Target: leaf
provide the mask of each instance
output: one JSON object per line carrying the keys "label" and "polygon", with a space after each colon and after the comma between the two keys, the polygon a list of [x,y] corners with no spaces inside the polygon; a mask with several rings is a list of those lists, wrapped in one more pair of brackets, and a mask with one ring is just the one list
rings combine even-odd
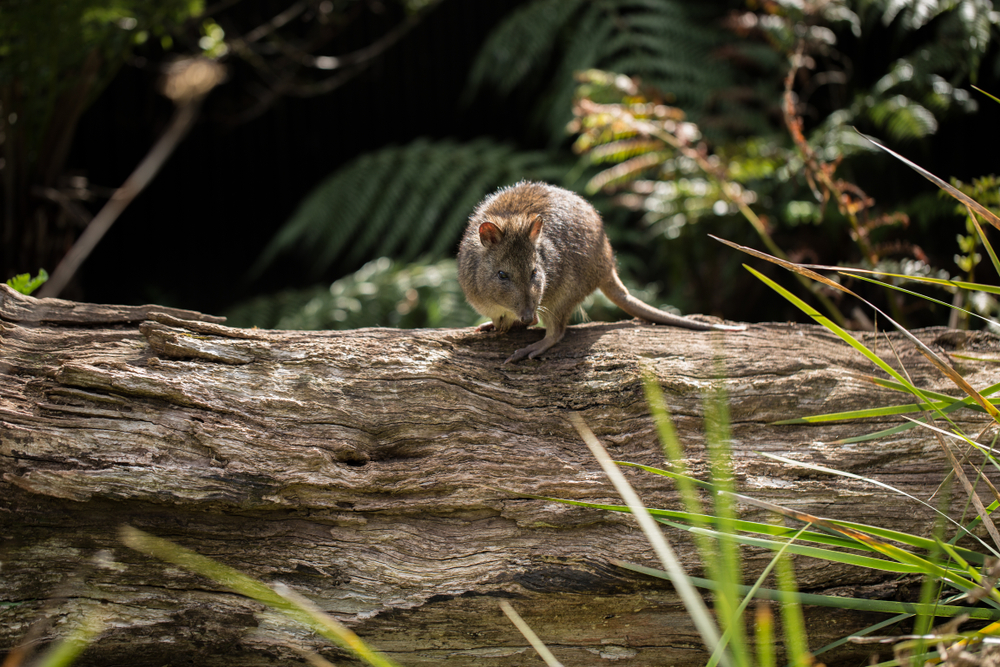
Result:
{"label": "leaf", "polygon": [[909,281],[952,287],[969,290],[1000,294],[1000,287],[986,284],[936,278],[931,277],[889,273],[881,271],[851,267],[842,267],[815,265],[802,265],[814,269],[835,271],[847,275],[871,274],[897,278]]}
{"label": "leaf", "polygon": [[967,206],[969,217],[973,224],[980,239],[987,251],[995,271],[1000,275],[1000,262],[993,248],[985,234],[975,214],[971,208]]}
{"label": "leaf", "polygon": [[25,295],[29,295],[48,280],[48,274],[44,269],[40,269],[38,276],[32,279],[29,273],[19,274],[12,278],[7,280],[5,283],[16,291]]}
{"label": "leaf", "polygon": [[[970,533],[959,523],[930,504],[916,497],[897,488],[874,479],[805,462],[801,462],[771,453],[761,452],[761,455],[794,467],[799,467],[827,474],[858,480],[885,489],[923,505],[936,514],[942,519],[951,523],[961,532],[980,542],[985,548],[996,553],[987,544],[974,535]],[[916,547],[930,549],[933,544],[919,540],[915,540],[910,536],[900,533],[894,533],[893,540]],[[875,530],[870,530],[866,527],[860,529],[855,526],[850,526],[851,530],[860,533],[875,533]],[[887,533],[881,533],[884,538]]]}

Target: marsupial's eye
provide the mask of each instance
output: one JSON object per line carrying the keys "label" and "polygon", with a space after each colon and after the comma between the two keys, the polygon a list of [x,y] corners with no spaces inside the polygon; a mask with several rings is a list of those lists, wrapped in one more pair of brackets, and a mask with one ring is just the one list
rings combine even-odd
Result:
{"label": "marsupial's eye", "polygon": [[505,281],[509,280],[509,276],[506,272],[501,270],[502,271],[499,271],[497,275],[500,280]]}
{"label": "marsupial's eye", "polygon": [[531,278],[534,279],[537,275],[537,269],[533,269],[531,274]]}

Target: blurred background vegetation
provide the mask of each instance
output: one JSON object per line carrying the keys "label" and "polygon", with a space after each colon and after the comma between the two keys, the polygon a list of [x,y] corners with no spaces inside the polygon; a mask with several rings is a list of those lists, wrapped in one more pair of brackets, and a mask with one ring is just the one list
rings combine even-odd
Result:
{"label": "blurred background vegetation", "polygon": [[[929,183],[865,142],[855,127],[945,178],[956,178],[985,205],[997,206],[996,129],[1000,106],[972,86],[1000,95],[999,14],[990,0],[830,0],[822,2],[638,0],[169,0],[5,0],[0,6],[0,175],[3,222],[0,279],[54,267],[98,210],[144,157],[172,117],[172,103],[158,92],[162,73],[176,58],[207,57],[224,64],[228,78],[203,102],[198,122],[151,185],[130,204],[62,296],[101,302],[152,302],[230,315],[232,325],[292,328],[466,326],[477,321],[457,287],[453,257],[462,228],[475,203],[492,189],[524,179],[546,180],[584,193],[603,212],[625,281],[645,299],[662,307],[749,321],[799,319],[740,267],[745,258],[707,237],[711,234],[806,262],[860,266],[990,283],[965,217]],[[947,324],[946,309],[871,293],[907,325]],[[826,293],[816,293],[824,308],[850,326],[869,327],[868,317]],[[592,320],[623,315],[595,296],[587,311]],[[983,313],[995,312],[996,301],[975,294],[966,305]]]}

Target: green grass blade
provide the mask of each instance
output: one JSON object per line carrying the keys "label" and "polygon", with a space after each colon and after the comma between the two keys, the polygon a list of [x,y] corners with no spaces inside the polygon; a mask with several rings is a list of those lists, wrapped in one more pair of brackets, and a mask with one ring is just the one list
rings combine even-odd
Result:
{"label": "green grass blade", "polygon": [[865,435],[850,437],[832,441],[828,444],[834,444],[838,445],[855,443],[878,439],[897,434],[916,427],[917,422],[923,422],[923,420],[915,420],[915,422],[909,422],[893,427]]}
{"label": "green grass blade", "polygon": [[[825,520],[832,524],[885,539],[909,545],[914,548],[928,550],[934,548],[935,541],[910,534],[860,523],[835,520]],[[830,534],[814,531],[807,531],[799,537],[798,542],[809,542],[843,548],[878,553],[875,549],[856,540],[845,537],[840,534]],[[675,526],[687,530],[689,526],[717,525],[716,518],[708,515],[692,516],[689,512],[661,509],[646,509],[658,522],[674,524],[670,520],[685,522],[686,526]],[[753,533],[778,537],[787,537],[797,533],[795,529],[759,522],[736,520],[733,525],[737,531],[748,533]],[[593,503],[520,493],[519,491],[518,496],[600,510],[619,512],[630,512],[627,506]],[[962,547],[955,547],[964,559],[982,566],[984,558],[981,554]],[[967,530],[963,527],[959,534],[968,534]],[[970,527],[977,523],[978,518],[970,522]],[[629,464],[638,467],[645,467],[637,464]],[[998,503],[990,506],[995,509]]]}
{"label": "green grass blade", "polygon": [[[912,548],[921,549],[929,551],[935,548],[935,540],[893,530],[854,522],[831,519],[827,519],[830,524],[865,533],[886,540],[902,543]],[[985,564],[985,559],[982,554],[963,547],[955,547],[956,551],[967,561],[980,565]],[[959,532],[963,537],[967,532]],[[989,547],[984,542],[984,546]]]}
{"label": "green grass blade", "polygon": [[500,600],[499,604],[502,611],[528,641],[536,651],[548,667],[562,667],[562,665],[542,642],[537,635],[506,600]]}
{"label": "green grass blade", "polygon": [[[906,289],[900,286],[866,277],[861,275],[854,275],[854,278],[877,285],[904,293],[908,295],[920,298],[982,320],[985,322],[999,326],[1000,324],[996,321],[950,303],[916,292]],[[995,293],[1000,294],[1000,288],[995,288]],[[988,250],[992,253],[992,247]]]}
{"label": "green grass blade", "polygon": [[890,154],[933,183],[953,197],[978,213],[989,223],[1000,229],[1000,218],[991,211],[972,198],[948,183],[909,160],[881,144],[873,138],[862,133],[857,132],[863,137],[880,149]]}
{"label": "green grass blade", "polygon": [[[923,504],[935,511],[936,509],[920,500],[895,488],[872,479],[787,458],[774,454],[758,452],[758,454],[795,466],[808,468],[827,474],[847,476],[885,488],[890,491],[906,496]],[[667,510],[648,510],[655,516],[663,516],[683,520],[695,525],[702,523],[716,525],[714,518],[700,516],[695,519],[688,518],[680,513]],[[675,473],[640,464],[616,460],[617,465],[636,467],[649,472],[674,478]],[[745,532],[756,532],[777,535],[761,529],[765,524],[753,522],[739,521],[733,524]],[[695,483],[714,494],[728,493],[712,484],[691,478]],[[906,543],[907,534],[892,532],[894,541]],[[921,544],[921,548],[933,548],[935,542],[924,539]],[[577,501],[566,501],[548,498],[553,501],[597,507]],[[866,532],[860,523],[855,525],[864,532],[875,534],[876,527]],[[603,509],[611,509],[613,506],[599,506]],[[954,523],[961,530],[965,530],[960,524]],[[615,511],[623,511],[625,508],[618,507]],[[747,497],[734,494],[738,499]],[[850,548],[860,548],[856,543]],[[847,543],[855,541],[844,538]]]}
{"label": "green grass blade", "polygon": [[[982,519],[977,515],[966,527],[968,531],[970,531],[982,522]],[[990,513],[996,511],[1000,506],[1000,501],[994,501],[985,509]],[[958,533],[948,542],[953,546],[958,539],[963,536],[962,533]],[[980,566],[984,562],[972,560]],[[971,560],[967,555],[966,560]]]}
{"label": "green grass blade", "polygon": [[774,649],[774,624],[770,606],[765,602],[759,602],[755,614],[755,638],[757,650],[758,667],[776,667],[776,659]]}
{"label": "green grass blade", "polygon": [[646,465],[623,461],[614,461],[618,465],[636,467],[649,472],[674,479],[682,478],[689,483],[709,491],[715,491],[719,490],[714,484],[686,475]]}
{"label": "green grass blade", "polygon": [[[964,360],[977,361],[989,363],[1000,363],[1000,359],[980,356],[977,356],[952,352],[949,356],[955,359],[960,359]],[[996,404],[995,400],[993,404]]]}
{"label": "green grass blade", "polygon": [[[862,551],[874,552],[874,550],[865,545],[858,544],[856,540],[849,539],[838,534],[830,534],[814,531],[807,531],[799,537],[799,542],[809,542]],[[689,512],[646,508],[660,523],[667,523],[672,519],[686,524],[685,529],[689,526],[717,525],[716,517],[708,515],[692,516]],[[737,520],[733,524],[736,529],[742,532],[769,535],[776,537],[788,537],[798,533],[795,529],[759,522]],[[521,493],[520,496],[594,509],[626,513],[630,511],[627,506],[610,505],[554,498]],[[859,529],[862,524],[855,524]]]}
{"label": "green grass blade", "polygon": [[376,667],[399,667],[398,663],[372,650],[352,631],[328,615],[304,607],[291,601],[263,583],[230,567],[172,543],[129,526],[123,526],[120,531],[120,537],[127,546],[140,552],[171,563],[205,577],[240,594],[253,599],[297,621],[335,644],[352,652],[367,663]]}
{"label": "green grass blade", "polygon": [[[926,389],[920,389],[925,396],[939,400],[960,403],[966,405],[970,405],[975,400],[970,396],[960,399]],[[887,379],[874,377],[870,380],[881,386],[899,391],[906,392],[906,387]],[[996,383],[984,389],[979,393],[984,397],[989,396],[1000,391],[1000,383]]]}
{"label": "green grass blade", "polygon": [[[758,452],[759,455],[776,460],[791,466],[804,468],[827,474],[858,480],[884,489],[914,501],[926,507],[936,514],[954,525],[960,532],[964,532],[974,539],[980,539],[967,531],[964,526],[941,512],[938,508],[902,490],[874,479],[847,472],[796,460],[770,453]],[[897,533],[890,539],[914,546],[907,538],[912,537],[901,533]],[[925,540],[920,547],[930,550],[936,549],[936,543],[932,540]],[[863,529],[859,532],[875,533],[869,530]],[[989,550],[988,545],[979,540],[981,544]],[[989,549],[995,554],[995,550]]]}
{"label": "green grass blade", "polygon": [[[735,479],[729,448],[731,433],[728,400],[722,387],[713,383],[704,395],[704,428],[711,478],[714,486],[720,490],[712,496],[712,513],[716,516],[720,534],[732,534],[735,530],[734,525],[737,520],[737,509],[734,501]],[[740,594],[736,586],[743,583],[741,562],[738,543],[728,540],[709,540],[707,549],[701,550],[702,559],[707,565],[706,570],[709,576],[721,584],[714,597],[716,616],[720,621],[721,629],[729,633],[729,640],[733,662],[740,667],[750,667],[749,653],[747,649],[745,621],[737,611],[740,604]],[[724,376],[725,370],[719,366],[716,374],[720,377]]]}
{"label": "green grass blade", "polygon": [[701,503],[693,478],[688,475],[684,459],[684,453],[665,403],[661,388],[651,372],[645,371],[643,378],[644,391],[666,458],[674,468],[673,478],[687,510],[696,515],[702,515]]}
{"label": "green grass blade", "polygon": [[[979,412],[985,412],[970,396],[960,399],[922,388],[921,392],[926,398],[937,399],[929,403],[915,403],[864,410],[847,411],[839,413],[830,413],[772,422],[776,425],[790,425],[820,423],[833,421],[904,414],[921,410],[933,409],[946,414],[963,407]],[[898,383],[882,378],[869,378],[875,383],[883,387],[909,393],[906,387]],[[1000,390],[1000,382],[979,392],[984,398]],[[914,424],[905,424],[903,430],[912,428]],[[997,405],[998,401],[992,399],[991,404]],[[871,436],[858,436],[869,440]],[[879,434],[888,434],[888,431],[880,431]],[[893,429],[893,433],[900,432]]]}
{"label": "green grass blade", "polygon": [[[933,604],[923,606],[919,603],[839,597],[797,592],[794,597],[799,604],[822,606],[849,610],[868,611],[898,614],[932,613],[944,617],[951,617],[969,613],[970,618],[993,620],[1000,620],[1000,610],[988,608]],[[673,581],[668,573],[656,569],[611,559],[612,564],[635,572]],[[779,590],[760,588],[755,593],[755,598],[776,601],[784,601]],[[714,590],[715,583],[705,578],[688,577],[692,585],[709,590]],[[749,592],[752,587],[742,586],[741,591]]]}
{"label": "green grass blade", "polygon": [[981,226],[979,223],[974,211],[967,205],[966,207],[975,228],[980,239],[987,251],[995,271],[1000,275],[1000,262]]}
{"label": "green grass blade", "polygon": [[949,406],[954,402],[936,401],[931,403],[915,403],[866,409],[847,411],[836,413],[829,413],[772,422],[773,425],[798,425],[824,423],[838,421],[847,421],[866,418],[891,416],[923,411],[930,409],[942,409]]}
{"label": "green grass blade", "polygon": [[776,541],[730,534],[703,528],[686,526],[670,521],[661,521],[676,528],[694,533],[702,533],[723,540],[728,540],[741,544],[766,548],[776,551],[783,550],[786,546],[789,553],[835,562],[859,566],[868,569],[907,574],[916,574],[924,571],[920,568],[912,565],[860,555],[801,545],[791,545],[787,542]]}
{"label": "green grass blade", "polygon": [[952,431],[948,431],[925,422],[904,416],[904,418],[911,422],[916,426],[930,430],[948,438],[961,441],[971,448],[979,451],[991,460],[996,464],[994,456],[995,450],[988,446],[976,442],[957,429]]}
{"label": "green grass blade", "polygon": [[968,576],[978,584],[982,584],[982,579],[981,574],[959,555],[949,544],[936,540],[937,546],[951,557],[965,571]]}
{"label": "green grass blade", "polygon": [[851,334],[777,283],[744,263],[746,269],[807,315],[839,337],[900,383],[919,396],[919,391],[900,374],[883,360],[854,338]]}
{"label": "green grass blade", "polygon": [[[854,530],[929,551],[935,548],[934,540],[865,524],[830,519],[825,521],[833,525]],[[908,494],[876,480],[772,454],[758,452],[758,454],[787,464],[814,470],[826,474],[847,476],[864,482],[873,484],[902,495]],[[650,509],[652,516],[665,517],[687,522],[693,525],[716,525],[714,517],[703,515],[693,517],[688,513],[668,510]],[[848,538],[830,536],[810,531],[802,540],[864,550],[870,550]],[[518,491],[517,495],[590,508],[622,512],[629,510],[623,506],[605,505],[526,494]],[[785,528],[768,529],[768,524],[740,520],[735,524],[740,531],[781,536],[787,533],[771,531],[790,531]],[[672,478],[676,473],[630,462],[616,461],[618,465],[635,467]],[[956,525],[960,534],[970,536],[990,552],[1000,557],[990,546],[956,522],[951,522]],[[983,565],[983,556],[971,550],[959,548],[964,558],[978,565]],[[721,492],[715,485],[693,478],[689,478],[701,487],[713,493]],[[917,501],[937,512],[935,508],[914,497]],[[783,508],[774,506],[776,512]],[[969,525],[976,525],[978,518]],[[995,502],[991,507],[998,507]]]}
{"label": "green grass blade", "polygon": [[[897,278],[905,281],[922,283],[969,290],[1000,294],[1000,286],[950,279],[946,279],[906,274],[899,274],[880,270],[864,268],[801,263],[794,266],[803,269],[807,269],[811,271],[829,271],[857,277],[864,274]],[[728,243],[732,246],[742,250],[742,247],[737,244]]]}
{"label": "green grass blade", "polygon": [[[808,524],[803,527],[788,541],[783,544],[745,595],[739,606],[735,611],[734,619],[742,619],[744,611],[772,570],[790,545],[803,533],[809,528]],[[721,640],[720,645],[712,655],[705,667],[715,667],[732,633],[732,627],[726,629]]]}
{"label": "green grass blade", "polygon": [[797,667],[811,667],[814,661],[809,652],[806,629],[800,601],[797,597],[798,589],[791,558],[786,553],[776,557],[776,577],[782,602],[780,609],[786,650],[790,665]]}
{"label": "green grass blade", "polygon": [[998,103],[1000,103],[1000,99],[980,88],[974,85],[971,85],[972,88],[984,95],[985,95],[993,100]]}
{"label": "green grass blade", "polygon": [[1000,286],[956,280],[892,273],[874,270],[851,267],[839,267],[816,265],[806,265],[813,269],[835,271],[839,273],[863,279],[861,274],[877,275],[896,278],[908,281],[957,288],[972,291],[981,291],[1000,295]]}
{"label": "green grass blade", "polygon": [[822,647],[813,652],[813,656],[818,656],[828,651],[832,650],[849,642],[852,637],[862,637],[913,617],[913,613],[902,613],[880,622],[841,638]]}
{"label": "green grass blade", "polygon": [[972,581],[954,571],[947,570],[932,561],[890,544],[868,537],[866,538],[858,538],[870,543],[876,550],[901,563],[914,565],[921,569],[923,573],[947,583],[956,588],[965,592],[973,591],[977,585]]}
{"label": "green grass blade", "polygon": [[[705,644],[710,650],[714,650],[721,638],[718,630],[701,597],[693,590],[681,565],[665,537],[637,495],[596,437],[578,414],[570,412],[569,419],[619,493],[626,502],[665,568],[672,574],[675,587]],[[720,661],[727,667],[732,664],[726,655]]]}
{"label": "green grass blade", "polygon": [[[922,418],[917,420],[865,435],[831,441],[829,444],[851,444],[891,436],[915,427],[921,423],[926,423],[926,419]],[[951,405],[939,409],[940,413],[947,415],[964,407],[977,412],[985,412],[977,402],[971,397],[957,401],[949,397],[943,397],[953,401]],[[899,385],[886,380],[875,379],[876,383],[888,387],[894,385],[898,387]],[[942,395],[922,390],[926,397],[942,397]],[[998,385],[994,385],[988,390],[981,392],[984,396],[995,391]],[[900,387],[901,390],[906,391],[905,387]]]}
{"label": "green grass blade", "polygon": [[[714,239],[741,251],[783,267],[799,275],[803,275],[849,295],[868,305],[905,337],[945,376],[968,395],[972,397],[996,420],[1000,421],[1000,409],[985,400],[961,375],[934,351],[883,311],[842,285],[819,274],[794,263],[779,259],[762,252],[710,235]],[[815,320],[839,336],[902,384],[908,387],[920,401],[928,402],[925,397],[899,374],[840,327],[800,299],[749,266],[744,267]]]}
{"label": "green grass blade", "polygon": [[771,511],[794,520],[816,523],[818,526],[838,531],[862,544],[867,544],[877,552],[903,563],[918,565],[924,573],[944,580],[960,590],[968,591],[973,588],[974,584],[953,572],[949,572],[925,559],[873,537],[866,533],[839,525],[833,522],[802,511],[786,508],[771,502],[759,500],[740,494],[732,494],[740,501],[759,508]]}
{"label": "green grass blade", "polygon": [[[88,612],[80,622],[76,624],[68,634],[54,643],[41,657],[31,663],[35,667],[67,667],[74,662],[85,649],[96,640],[106,627],[105,623],[97,618],[95,614]],[[9,656],[13,658],[13,651]]]}

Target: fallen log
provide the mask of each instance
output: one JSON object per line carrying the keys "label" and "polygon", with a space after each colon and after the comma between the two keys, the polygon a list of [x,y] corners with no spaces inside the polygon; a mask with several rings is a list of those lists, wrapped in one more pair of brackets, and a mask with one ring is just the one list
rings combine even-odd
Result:
{"label": "fallen log", "polygon": [[[703,333],[633,322],[576,326],[544,359],[503,366],[510,352],[542,335],[537,330],[498,335],[459,330],[265,331],[227,328],[218,318],[155,306],[102,306],[24,297],[0,284],[0,653],[21,643],[48,644],[87,614],[107,624],[80,660],[84,665],[274,665],[312,649],[341,664],[356,664],[346,654],[272,611],[215,583],[131,551],[119,542],[119,526],[130,525],[202,553],[269,583],[281,582],[297,590],[404,665],[516,665],[541,663],[496,605],[508,599],[566,666],[629,658],[640,665],[703,665],[707,655],[671,584],[615,567],[610,559],[660,567],[630,516],[532,499],[530,495],[619,504],[616,494],[565,416],[579,413],[616,459],[663,467],[664,461],[642,390],[642,372],[652,373],[662,387],[693,474],[705,477],[704,396],[711,387],[724,390],[730,402],[734,472],[741,492],[810,513],[928,535],[935,521],[929,509],[873,484],[778,463],[762,452],[865,475],[927,500],[950,469],[938,440],[923,428],[845,447],[832,442],[900,423],[898,416],[822,425],[773,425],[777,420],[913,400],[871,383],[871,363],[819,326],[760,323],[741,333]],[[800,589],[898,600],[912,594],[913,582],[867,570],[796,558]],[[1000,367],[983,359],[1000,357],[997,336],[927,328],[917,336],[947,357],[979,389],[1000,381]],[[900,337],[863,334],[859,337],[924,387],[956,395],[954,388]],[[822,609],[810,612],[810,645],[815,648],[883,617]],[[662,478],[629,468],[626,473],[649,507],[680,507],[674,488]],[[771,552],[744,548],[745,577],[754,577],[769,563]],[[674,546],[693,574],[701,569],[693,543],[672,531]],[[954,414],[966,432],[977,433],[990,421],[984,414],[966,411]],[[872,649],[848,647],[824,661],[856,661]],[[957,516],[967,499],[956,492],[953,504]]]}

